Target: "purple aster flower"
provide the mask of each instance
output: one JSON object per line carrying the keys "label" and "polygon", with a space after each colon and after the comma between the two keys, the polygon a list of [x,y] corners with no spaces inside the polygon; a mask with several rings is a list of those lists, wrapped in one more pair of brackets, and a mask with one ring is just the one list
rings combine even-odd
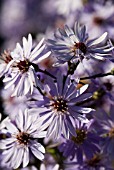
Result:
{"label": "purple aster flower", "polygon": [[14,51],[12,53],[11,51],[11,56],[13,59],[12,69],[10,74],[5,76],[4,80],[2,80],[6,83],[5,88],[8,88],[14,85],[14,91],[12,95],[13,96],[20,96],[25,95],[30,92],[31,92],[32,95],[33,90],[33,86],[39,86],[41,89],[42,87],[40,80],[37,77],[35,70],[35,68],[37,65],[39,63],[50,55],[50,51],[43,54],[41,53],[44,51],[45,47],[43,44],[44,39],[41,40],[37,46],[33,49],[32,44],[32,37],[30,33],[27,40],[24,36],[23,39],[23,48],[21,47],[19,43],[17,43],[17,45]]}
{"label": "purple aster flower", "polygon": [[23,113],[21,110],[20,110],[16,118],[15,117],[15,122],[11,122],[11,121],[6,122],[6,126],[7,130],[9,133],[9,138],[8,138],[1,140],[0,145],[0,149],[4,150],[3,151],[2,156],[2,164],[6,165],[15,169],[19,167],[21,164],[22,162],[22,166],[25,167],[28,165],[29,161],[30,151],[32,152],[34,156],[40,160],[43,160],[44,158],[45,149],[44,148],[37,140],[38,138],[42,138],[46,136],[46,131],[44,131],[44,127],[41,126],[41,122],[40,118],[36,117],[37,116],[33,117],[29,115],[29,110],[26,109]]}
{"label": "purple aster flower", "polygon": [[103,110],[100,109],[96,112],[95,112],[94,116],[97,121],[98,125],[97,124],[96,129],[100,136],[103,138],[102,145],[104,153],[110,155],[109,159],[113,161],[114,159],[114,105],[111,105],[109,113],[107,113]]}
{"label": "purple aster flower", "polygon": [[60,145],[59,148],[60,151],[63,152],[63,156],[68,157],[72,160],[75,158],[79,163],[82,163],[83,161],[84,156],[86,156],[87,159],[91,159],[96,152],[99,151],[99,139],[100,139],[98,135],[96,135],[96,134],[92,128],[93,119],[88,123],[86,123],[86,124],[79,121],[76,121],[76,129],[75,131],[76,135],[74,136],[71,135],[69,140],[67,140]]}
{"label": "purple aster flower", "polygon": [[96,39],[88,39],[88,34],[86,33],[86,29],[85,25],[81,26],[80,26],[78,22],[76,22],[74,27],[74,31],[66,25],[64,29],[59,29],[57,34],[54,34],[55,38],[54,40],[49,39],[48,41],[49,45],[49,48],[54,52],[57,57],[58,61],[57,61],[56,65],[65,63],[66,62],[70,60],[77,59],[82,61],[83,58],[88,59],[92,59],[103,60],[109,58],[107,59],[112,59],[112,55],[111,52],[113,48],[114,47],[110,47],[110,45],[103,45],[104,41],[108,40],[107,39],[107,33],[106,31],[103,35]]}
{"label": "purple aster flower", "polygon": [[67,167],[67,170],[113,170],[113,168],[111,166],[110,164],[109,166],[108,157],[106,156],[102,153],[97,152],[99,153],[94,154],[92,158],[90,159],[84,159],[84,162],[82,164],[78,164],[78,162],[72,162],[68,164],[70,165],[68,169]]}
{"label": "purple aster flower", "polygon": [[91,95],[90,93],[84,93],[83,95],[83,92],[87,89],[88,85],[86,85],[77,90],[76,88],[79,80],[78,79],[76,83],[72,82],[71,83],[70,76],[67,77],[65,83],[63,80],[63,76],[59,74],[57,76],[57,81],[55,84],[52,79],[48,79],[48,81],[49,81],[47,86],[49,90],[47,90],[46,95],[46,96],[44,99],[44,105],[41,107],[31,109],[31,114],[35,113],[39,113],[43,120],[43,116],[44,118],[44,124],[48,124],[47,137],[51,137],[55,139],[58,139],[62,133],[65,137],[65,138],[69,138],[69,133],[74,134],[76,135],[75,130],[73,127],[73,119],[78,119],[84,122],[88,122],[88,120],[85,115],[85,114],[90,113],[93,109],[80,106],[78,103],[79,102],[83,101],[92,96]]}
{"label": "purple aster flower", "polygon": [[97,153],[98,154],[92,155],[94,156],[90,159],[84,161],[83,166],[82,164],[79,168],[79,170],[113,170],[113,169],[109,163],[108,161],[108,157],[105,156],[105,155]]}

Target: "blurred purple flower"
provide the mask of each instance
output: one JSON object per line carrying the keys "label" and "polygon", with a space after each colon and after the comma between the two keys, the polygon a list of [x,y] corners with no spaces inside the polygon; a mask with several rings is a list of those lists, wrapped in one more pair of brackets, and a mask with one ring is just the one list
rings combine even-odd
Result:
{"label": "blurred purple flower", "polygon": [[[93,3],[88,3],[85,7],[85,9],[81,11],[80,18],[80,22],[84,24],[86,23],[86,25],[88,28],[89,34],[90,36],[94,36],[96,33],[96,36],[98,36],[105,32],[106,30],[109,34],[110,39],[111,38],[113,37],[114,39],[113,25],[114,27],[114,4],[113,6],[110,2],[110,4],[102,5],[101,4],[92,2]],[[88,9],[90,10],[87,10]]]}
{"label": "blurred purple flower", "polygon": [[84,164],[78,165],[80,166],[76,169],[79,170],[113,170],[113,167],[112,169],[111,165],[108,164],[108,157],[104,155],[102,154],[104,153],[96,153],[96,155],[95,153],[91,159],[85,159],[83,163]]}
{"label": "blurred purple flower", "polygon": [[82,163],[83,161],[84,156],[86,156],[87,159],[91,159],[95,153],[99,151],[99,143],[100,139],[98,135],[96,134],[92,128],[93,119],[88,123],[86,123],[86,124],[79,121],[76,121],[76,128],[75,132],[77,136],[70,136],[70,138],[71,139],[67,140],[60,145],[59,148],[60,151],[63,152],[63,156],[68,157],[72,160],[75,158],[76,159],[78,163]]}

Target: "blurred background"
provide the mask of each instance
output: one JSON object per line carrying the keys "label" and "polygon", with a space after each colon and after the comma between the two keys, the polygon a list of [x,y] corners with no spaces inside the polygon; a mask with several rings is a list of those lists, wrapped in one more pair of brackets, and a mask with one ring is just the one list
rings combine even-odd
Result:
{"label": "blurred background", "polygon": [[51,33],[51,32],[55,31],[55,29],[59,27],[63,27],[64,24],[68,24],[71,27],[73,27],[75,21],[81,21],[79,22],[86,25],[90,36],[95,37],[102,34],[105,30],[109,32],[109,36],[113,41],[114,37],[114,0],[0,0],[0,49],[1,53],[4,49],[12,49],[16,46],[15,45],[16,42],[21,40],[23,36],[25,36],[29,33],[31,33],[33,37],[39,39],[43,36],[50,37]]}

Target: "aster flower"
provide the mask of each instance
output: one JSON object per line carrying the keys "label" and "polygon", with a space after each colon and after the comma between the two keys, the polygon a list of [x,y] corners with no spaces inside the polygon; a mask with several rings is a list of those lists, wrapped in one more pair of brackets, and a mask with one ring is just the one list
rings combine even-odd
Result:
{"label": "aster flower", "polygon": [[87,159],[91,159],[96,152],[99,151],[99,139],[100,139],[98,135],[96,135],[96,134],[92,128],[93,119],[88,123],[86,123],[86,124],[79,121],[77,121],[75,122],[76,126],[76,132],[77,136],[73,136],[71,135],[69,140],[67,140],[60,145],[59,148],[60,152],[63,152],[63,156],[71,158],[69,159],[71,160],[75,159],[78,161],[76,162],[82,163],[83,161],[84,156],[86,156]]}
{"label": "aster flower", "polygon": [[84,163],[79,164],[79,162],[75,161],[75,162],[73,161],[71,162],[72,161],[68,162],[70,161],[65,162],[66,167],[65,170],[113,170],[113,169],[110,164],[107,163],[109,163],[108,160],[108,154],[107,156],[105,155],[101,152],[97,152],[96,155],[95,153],[91,159],[87,159],[85,158],[83,162]]}
{"label": "aster flower", "polygon": [[58,61],[57,61],[56,65],[64,63],[74,59],[77,59],[82,61],[83,58],[88,59],[95,59],[99,60],[110,59],[112,58],[111,52],[113,48],[114,47],[110,47],[110,45],[103,45],[104,41],[108,40],[107,39],[107,32],[106,32],[98,38],[94,39],[88,39],[88,34],[86,33],[86,29],[85,25],[81,26],[76,22],[74,27],[74,31],[66,25],[64,29],[60,29],[59,28],[58,33],[54,34],[55,38],[54,40],[49,39],[48,41],[49,45],[49,48],[54,52],[57,57]]}
{"label": "aster flower", "polygon": [[99,134],[103,139],[102,143],[103,151],[106,154],[110,155],[109,159],[113,161],[114,159],[114,105],[111,105],[109,113],[106,113],[104,110],[100,109],[96,112],[95,112],[94,116],[97,121],[97,125],[98,124],[96,128],[96,129]]}
{"label": "aster flower", "polygon": [[44,147],[38,142],[37,141],[38,138],[42,138],[46,136],[46,131],[44,131],[44,127],[41,126],[41,120],[37,117],[31,117],[29,114],[29,110],[26,109],[23,113],[21,110],[20,110],[15,120],[15,122],[11,122],[11,121],[6,123],[6,127],[8,132],[9,132],[9,138],[7,138],[3,140],[1,140],[0,145],[0,149],[4,150],[3,151],[2,156],[2,162],[5,166],[6,163],[6,165],[15,169],[19,167],[21,164],[22,162],[23,167],[26,167],[28,165],[29,161],[29,157],[30,151],[32,152],[34,156],[40,160],[43,160],[45,151]]}
{"label": "aster flower", "polygon": [[65,138],[69,138],[69,133],[75,134],[75,130],[73,127],[73,120],[71,119],[78,119],[85,122],[88,122],[88,120],[85,115],[86,114],[92,111],[93,109],[80,106],[79,107],[77,103],[85,100],[90,97],[91,97],[91,94],[89,93],[82,94],[87,89],[88,85],[86,85],[82,87],[78,90],[76,88],[78,84],[79,80],[78,79],[76,83],[72,82],[71,83],[70,76],[68,76],[65,83],[63,83],[63,76],[59,74],[57,76],[57,81],[55,84],[52,79],[48,79],[48,81],[49,81],[47,86],[49,90],[46,91],[47,94],[45,98],[44,99],[44,105],[41,107],[31,109],[31,114],[35,113],[39,114],[42,118],[42,120],[44,116],[44,122],[42,123],[47,124],[45,123],[49,122],[49,126],[47,132],[47,137],[51,137],[55,139],[58,139],[62,133],[65,137]]}
{"label": "aster flower", "polygon": [[21,168],[21,170],[59,170],[59,165],[57,164],[54,166],[51,165],[49,166],[46,165],[46,167],[44,163],[42,163],[40,167],[40,169],[38,169],[34,166],[27,167],[25,168]]}
{"label": "aster flower", "polygon": [[92,158],[90,159],[85,160],[83,164],[81,165],[80,166],[78,170],[113,170],[113,167],[112,169],[111,165],[108,164],[108,157],[107,157],[104,155],[99,153],[95,153],[97,154],[94,154]]}
{"label": "aster flower", "polygon": [[17,43],[16,47],[12,53],[11,51],[11,56],[13,59],[12,70],[10,74],[5,76],[4,80],[3,80],[5,83],[5,88],[8,88],[14,85],[14,91],[12,95],[13,96],[20,96],[25,95],[30,92],[31,92],[32,95],[33,90],[33,86],[39,86],[41,89],[42,87],[40,80],[37,77],[35,69],[36,65],[38,69],[37,63],[38,65],[42,60],[46,58],[50,55],[50,51],[45,53],[46,54],[42,54],[45,48],[45,44],[44,46],[43,43],[44,39],[41,40],[37,46],[33,49],[32,44],[32,37],[30,33],[27,40],[24,36],[23,39],[23,49],[19,43]]}

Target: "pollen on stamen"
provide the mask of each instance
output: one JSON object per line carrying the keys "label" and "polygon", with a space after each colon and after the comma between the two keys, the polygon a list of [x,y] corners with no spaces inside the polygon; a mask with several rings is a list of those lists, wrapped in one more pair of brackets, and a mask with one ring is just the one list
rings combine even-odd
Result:
{"label": "pollen on stamen", "polygon": [[56,110],[58,112],[64,113],[68,110],[67,101],[62,98],[63,97],[58,97],[56,100],[54,99],[52,104],[51,105],[55,111]]}

